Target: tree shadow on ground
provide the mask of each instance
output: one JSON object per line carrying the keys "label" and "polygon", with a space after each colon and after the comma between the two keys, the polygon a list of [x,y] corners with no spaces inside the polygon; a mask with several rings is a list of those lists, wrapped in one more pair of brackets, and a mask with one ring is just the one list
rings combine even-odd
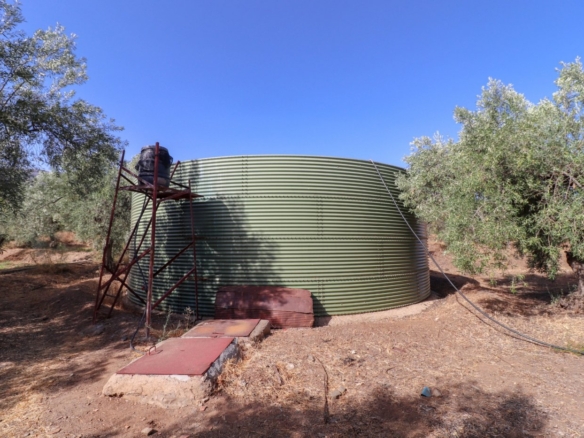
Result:
{"label": "tree shadow on ground", "polygon": [[431,433],[435,436],[484,437],[524,437],[539,436],[547,424],[547,414],[536,406],[532,398],[520,391],[491,393],[478,389],[475,381],[462,384],[444,385],[450,389],[443,391],[440,397],[425,398],[417,394],[400,398],[388,386],[378,386],[364,399],[352,398],[347,394],[338,400],[330,401],[330,412],[325,423],[324,401],[322,397],[311,400],[302,394],[298,394],[298,400],[276,405],[242,404],[235,400],[226,399],[216,407],[218,411],[199,423],[189,424],[175,424],[160,432],[170,434],[194,434],[198,437],[227,437],[277,436],[282,437],[313,436],[342,437],[350,436],[367,437],[389,436],[394,437],[424,437]]}
{"label": "tree shadow on ground", "polygon": [[[553,280],[544,275],[531,272],[524,275],[503,275],[492,279],[494,285],[488,286],[482,285],[475,279],[461,275],[446,273],[448,277],[456,287],[465,293],[479,291],[490,292],[488,297],[481,296],[478,302],[486,311],[510,316],[527,316],[548,315],[558,312],[549,305],[559,304],[562,298],[573,292],[578,280],[573,272],[561,273]],[[442,298],[457,292],[440,272],[430,270],[430,276],[431,290],[435,292]]]}
{"label": "tree shadow on ground", "polygon": [[487,288],[482,288],[492,293],[488,296],[480,298],[480,304],[489,312],[512,316],[527,316],[548,315],[558,312],[550,306],[558,304],[560,299],[574,290],[573,285],[577,284],[577,279],[573,273],[565,273],[559,274],[554,281],[540,274],[530,273],[520,279],[512,276],[508,276],[496,279],[497,287]]}
{"label": "tree shadow on ground", "polygon": [[[430,270],[430,289],[435,292],[442,298],[455,293],[456,291],[447,279],[439,271]],[[479,282],[473,278],[461,275],[446,273],[451,282],[459,289],[461,289],[466,286],[477,287],[479,286]]]}
{"label": "tree shadow on ground", "polygon": [[0,338],[2,342],[0,355],[0,410],[8,409],[32,393],[47,393],[74,386],[84,381],[100,379],[105,374],[109,356],[88,357],[82,354],[109,348],[120,351],[127,348],[127,342],[122,342],[122,337],[132,332],[140,317],[126,312],[114,311],[114,316],[93,326],[92,317],[97,283],[95,278],[97,266],[93,264],[69,264],[65,265],[39,265],[22,272],[2,275],[3,290],[0,296]]}

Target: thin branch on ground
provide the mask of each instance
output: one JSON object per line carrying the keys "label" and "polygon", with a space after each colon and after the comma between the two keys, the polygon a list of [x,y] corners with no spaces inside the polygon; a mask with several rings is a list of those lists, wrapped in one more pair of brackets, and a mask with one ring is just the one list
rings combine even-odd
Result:
{"label": "thin branch on ground", "polygon": [[323,416],[324,424],[328,424],[330,416],[329,408],[328,403],[329,379],[328,373],[322,361],[318,357],[314,356],[322,366],[324,373],[324,399]]}

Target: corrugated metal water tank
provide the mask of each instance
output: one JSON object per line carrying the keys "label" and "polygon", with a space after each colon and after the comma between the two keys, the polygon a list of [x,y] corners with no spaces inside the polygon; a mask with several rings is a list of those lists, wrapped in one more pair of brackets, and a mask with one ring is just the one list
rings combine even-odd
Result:
{"label": "corrugated metal water tank", "polygon": [[[213,316],[215,293],[223,285],[277,285],[311,290],[314,302],[316,316],[348,314],[383,310],[419,302],[430,295],[428,260],[424,249],[411,233],[396,209],[371,163],[363,160],[324,157],[267,155],[221,157],[182,162],[174,178],[185,183],[191,180],[193,191],[203,196],[194,202],[195,227],[197,238],[197,261],[199,280],[199,308],[202,315]],[[156,266],[162,266],[168,259],[164,254],[173,254],[185,245],[190,237],[189,209],[187,201],[164,203],[157,217],[157,251]],[[192,255],[184,254],[163,274],[155,279],[153,297],[159,296],[193,264]],[[194,282],[186,282],[163,303],[177,313],[188,307],[194,309]],[[388,165],[376,163],[394,197],[398,199],[399,192],[394,183],[395,176],[404,169]],[[131,273],[131,285],[142,294],[142,274],[136,266]],[[142,195],[133,194],[132,218],[135,222],[142,205]],[[422,238],[426,239],[426,228],[404,211],[409,222]],[[147,257],[141,264],[142,272],[148,273]]]}

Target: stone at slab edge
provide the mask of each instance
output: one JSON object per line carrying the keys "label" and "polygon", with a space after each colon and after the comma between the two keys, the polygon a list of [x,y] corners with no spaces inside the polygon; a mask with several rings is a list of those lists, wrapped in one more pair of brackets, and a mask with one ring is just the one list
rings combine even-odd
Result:
{"label": "stone at slab edge", "polygon": [[271,325],[269,320],[260,320],[254,329],[247,338],[242,338],[253,342],[260,342],[271,333]]}

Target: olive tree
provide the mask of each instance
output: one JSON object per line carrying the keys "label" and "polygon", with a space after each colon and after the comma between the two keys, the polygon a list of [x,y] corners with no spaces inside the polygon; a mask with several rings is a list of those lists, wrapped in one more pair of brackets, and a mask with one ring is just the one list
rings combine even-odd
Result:
{"label": "olive tree", "polygon": [[[110,166],[103,177],[95,184],[89,193],[79,194],[72,190],[68,175],[54,172],[41,172],[26,182],[21,208],[16,212],[6,215],[3,222],[5,236],[23,246],[34,246],[46,239],[53,242],[57,231],[73,231],[78,239],[89,244],[96,250],[101,249],[106,238],[117,178],[117,167]],[[128,236],[130,229],[130,217],[131,197],[128,191],[120,191],[110,238],[112,242],[114,255],[120,251]]]}
{"label": "olive tree", "polygon": [[578,275],[578,296],[584,298],[584,117],[584,73],[580,59],[572,63],[561,64],[556,82],[557,90],[551,99],[544,99],[535,105],[511,87],[491,78],[482,91],[475,110],[456,107],[453,118],[461,125],[458,141],[437,136],[416,138],[412,144],[412,154],[405,158],[409,166],[406,174],[398,178],[397,184],[403,190],[402,199],[417,216],[428,223],[446,245],[453,256],[455,265],[465,272],[479,273],[489,269],[504,267],[511,247],[521,256],[526,256],[531,268],[548,274],[553,278],[558,272],[560,258],[565,250],[570,265]]}
{"label": "olive tree", "polygon": [[117,161],[123,142],[114,134],[121,129],[105,116],[101,109],[75,97],[73,87],[82,84],[87,80],[85,59],[75,56],[75,35],[66,35],[62,25],[46,30],[39,30],[28,36],[18,27],[24,20],[18,3],[0,0],[0,215],[17,210],[21,203],[24,184],[29,177],[32,168],[41,168],[68,173],[71,187],[79,192],[87,192],[94,178],[99,180],[110,163]]}

